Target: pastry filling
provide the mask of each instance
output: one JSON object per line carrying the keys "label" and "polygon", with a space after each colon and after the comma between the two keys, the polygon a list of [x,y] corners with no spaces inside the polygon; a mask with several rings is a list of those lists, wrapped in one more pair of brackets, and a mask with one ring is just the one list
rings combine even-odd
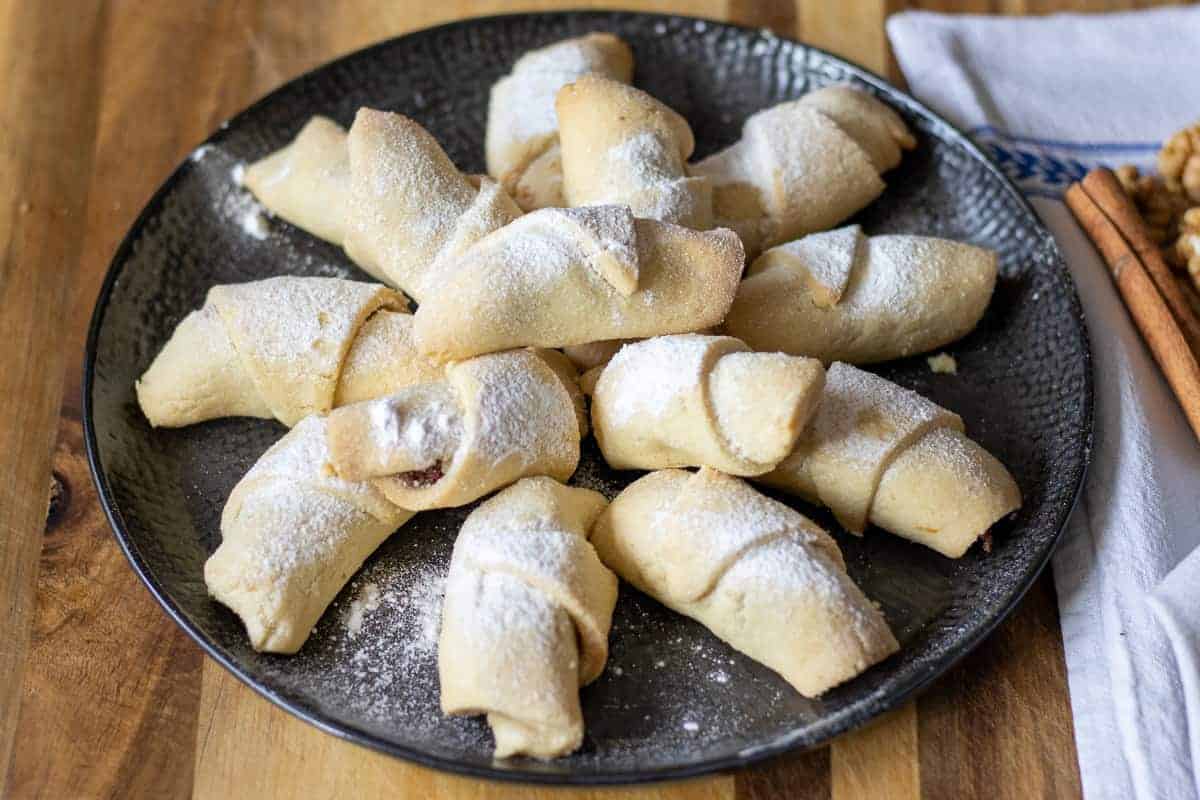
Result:
{"label": "pastry filling", "polygon": [[424,469],[399,473],[396,478],[407,487],[416,489],[429,487],[437,483],[444,475],[443,464],[440,458],[436,463]]}
{"label": "pastry filling", "polygon": [[463,413],[451,388],[441,382],[407,387],[390,396],[337,409],[330,414],[328,426],[331,462],[336,474],[348,480],[365,480],[373,478],[393,478],[412,488],[423,488],[437,483],[449,469],[451,460],[459,448],[463,435]]}

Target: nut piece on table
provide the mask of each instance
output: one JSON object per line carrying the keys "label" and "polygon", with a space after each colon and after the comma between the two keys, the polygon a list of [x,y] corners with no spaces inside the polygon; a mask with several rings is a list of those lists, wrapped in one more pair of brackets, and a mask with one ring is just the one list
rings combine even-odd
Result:
{"label": "nut piece on table", "polygon": [[1195,204],[1200,204],[1200,122],[1173,134],[1164,145],[1158,156],[1158,170],[1169,188],[1179,188]]}
{"label": "nut piece on table", "polygon": [[1179,235],[1170,253],[1176,263],[1185,266],[1194,284],[1200,289],[1200,206],[1189,209],[1181,216],[1179,224]]}
{"label": "nut piece on table", "polygon": [[[1146,223],[1150,237],[1158,244],[1167,246],[1176,238],[1180,216],[1192,205],[1178,183],[1173,186],[1160,176],[1139,174],[1137,167],[1130,165],[1123,165],[1114,170],[1116,177]],[[1170,247],[1165,250],[1170,254]]]}

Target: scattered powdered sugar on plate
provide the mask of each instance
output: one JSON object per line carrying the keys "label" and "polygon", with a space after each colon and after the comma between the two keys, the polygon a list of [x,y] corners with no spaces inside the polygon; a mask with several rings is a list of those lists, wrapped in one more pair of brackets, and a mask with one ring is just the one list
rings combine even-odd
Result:
{"label": "scattered powdered sugar on plate", "polygon": [[252,237],[261,240],[267,238],[271,231],[263,209],[251,207],[243,210],[238,219],[239,224],[243,232]]}
{"label": "scattered powdered sugar on plate", "polygon": [[[569,480],[570,485],[597,491],[606,496],[610,500],[614,498],[622,488],[622,484],[612,478],[612,470],[598,457],[594,458],[583,457],[580,462],[575,472]],[[580,444],[585,448],[589,445],[596,446],[590,439]]]}
{"label": "scattered powdered sugar on plate", "polygon": [[211,152],[215,150],[215,146],[210,144],[203,144],[195,149],[189,156],[189,161],[194,163],[202,160]]}
{"label": "scattered powdered sugar on plate", "polygon": [[343,614],[343,621],[350,638],[356,638],[361,632],[365,615],[377,609],[380,605],[381,597],[378,585],[372,581],[363,584],[358,594]]}
{"label": "scattered powdered sugar on plate", "polygon": [[[245,167],[243,162],[235,162],[228,170],[228,184],[217,192],[214,204],[215,210],[249,237],[258,240],[264,240],[271,234],[271,228],[266,210],[251,193],[242,186]],[[196,162],[200,158],[211,158],[221,152],[211,147],[202,156],[192,153],[191,160]]]}
{"label": "scattered powdered sugar on plate", "polygon": [[380,556],[373,558],[341,594],[316,631],[312,641],[334,661],[331,675],[349,708],[379,722],[409,717],[417,700],[438,718],[436,692],[413,692],[415,685],[435,686],[437,644],[446,571],[443,561],[430,563],[415,557],[418,543],[397,541],[408,533],[403,526],[381,549]]}

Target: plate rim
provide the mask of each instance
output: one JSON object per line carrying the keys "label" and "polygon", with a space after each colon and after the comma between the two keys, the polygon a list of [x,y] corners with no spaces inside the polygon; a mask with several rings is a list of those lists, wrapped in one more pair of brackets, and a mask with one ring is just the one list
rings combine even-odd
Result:
{"label": "plate rim", "polygon": [[831,721],[817,741],[805,742],[784,734],[775,740],[726,755],[682,764],[607,773],[544,772],[524,768],[508,769],[469,763],[402,745],[353,726],[324,719],[320,712],[271,690],[219,649],[186,615],[142,558],[125,525],[103,467],[93,417],[93,395],[99,338],[113,290],[146,223],[185,172],[191,150],[147,200],[114,251],[93,307],[84,351],[82,393],[82,427],[88,467],[108,525],[135,574],[168,616],[211,658],[257,694],[305,722],[332,736],[423,766],[465,776],[525,784],[592,786],[635,785],[687,779],[738,769],[825,746],[837,736],[859,728],[925,690],[979,646],[1012,613],[1047,566],[1080,499],[1094,451],[1094,374],[1089,331],[1078,289],[1059,244],[1024,195],[987,154],[958,127],[872,70],[820,48],[763,28],[698,16],[601,8],[597,9],[506,13],[468,17],[405,32],[330,59],[286,81],[229,118],[196,147],[208,145],[248,115],[332,65],[351,59],[365,58],[404,39],[443,30],[520,18],[575,17],[636,17],[652,22],[704,23],[746,33],[772,36],[820,55],[864,83],[887,93],[890,102],[902,101],[908,110],[935,121],[1000,181],[1006,192],[1030,215],[1068,281],[1068,309],[1081,328],[1083,368],[1081,456],[1069,505],[1056,523],[1056,531],[1007,601],[970,632],[947,656],[890,693]]}

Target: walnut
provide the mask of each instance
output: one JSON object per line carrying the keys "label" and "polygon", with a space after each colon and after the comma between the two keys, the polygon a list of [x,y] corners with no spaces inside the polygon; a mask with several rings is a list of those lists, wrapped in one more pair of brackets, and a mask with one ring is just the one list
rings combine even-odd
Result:
{"label": "walnut", "polygon": [[1179,235],[1171,250],[1172,262],[1179,266],[1185,266],[1194,281],[1200,287],[1200,206],[1189,209],[1181,217],[1179,223]]}
{"label": "walnut", "polygon": [[1169,138],[1158,155],[1158,168],[1167,186],[1183,193],[1194,203],[1200,203],[1200,122],[1177,132]]}
{"label": "walnut", "polygon": [[1200,155],[1193,155],[1185,168],[1181,178],[1181,181],[1184,191],[1191,201],[1195,203],[1200,203]]}
{"label": "walnut", "polygon": [[1116,177],[1131,199],[1145,222],[1151,239],[1159,245],[1168,246],[1176,239],[1179,216],[1191,205],[1180,189],[1173,191],[1163,178],[1153,175],[1141,175],[1134,165],[1124,165],[1115,170]]}
{"label": "walnut", "polygon": [[1115,176],[1128,196],[1136,201],[1139,196],[1139,171],[1135,165],[1128,164],[1117,167],[1114,171]]}

